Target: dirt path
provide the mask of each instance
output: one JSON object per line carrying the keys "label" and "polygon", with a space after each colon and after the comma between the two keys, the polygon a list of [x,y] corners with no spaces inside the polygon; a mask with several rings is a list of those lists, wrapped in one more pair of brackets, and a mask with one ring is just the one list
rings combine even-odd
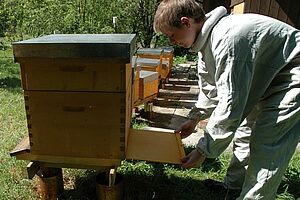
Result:
{"label": "dirt path", "polygon": [[[159,90],[159,95],[153,103],[153,112],[152,119],[149,129],[156,130],[160,128],[165,129],[170,129],[174,130],[178,128],[182,123],[186,121],[186,117],[192,107],[195,103],[198,97],[199,87],[198,88],[197,69],[195,63],[191,63],[187,64],[182,64],[177,66],[173,68],[172,75],[167,84],[165,84],[164,88]],[[186,146],[192,146],[196,145],[203,132],[199,127],[197,132],[196,130],[192,135],[182,140]]]}

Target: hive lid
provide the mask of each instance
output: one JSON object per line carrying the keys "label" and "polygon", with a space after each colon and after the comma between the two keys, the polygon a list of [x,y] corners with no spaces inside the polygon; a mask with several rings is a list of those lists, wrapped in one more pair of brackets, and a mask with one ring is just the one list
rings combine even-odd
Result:
{"label": "hive lid", "polygon": [[144,83],[148,82],[152,82],[153,81],[158,80],[159,76],[159,73],[157,72],[142,70],[140,72],[140,79],[142,79]]}
{"label": "hive lid", "polygon": [[137,50],[137,54],[147,54],[154,55],[158,55],[162,54],[163,50],[164,49],[152,48],[141,48]]}
{"label": "hive lid", "polygon": [[124,59],[129,60],[135,52],[135,48],[136,36],[135,34],[56,34],[52,35],[49,35],[23,41],[13,43],[14,56],[16,59],[21,58],[83,58]]}

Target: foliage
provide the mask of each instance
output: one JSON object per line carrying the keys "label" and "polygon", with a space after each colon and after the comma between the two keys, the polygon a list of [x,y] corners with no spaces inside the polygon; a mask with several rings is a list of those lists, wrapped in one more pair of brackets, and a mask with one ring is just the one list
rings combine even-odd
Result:
{"label": "foliage", "polygon": [[[11,41],[22,40],[27,37],[36,37],[47,34],[58,33],[70,34],[75,33],[88,33],[92,34],[107,33],[134,33],[138,35],[138,39],[142,47],[149,47],[155,35],[152,25],[155,11],[159,0],[135,0],[131,1],[121,0],[113,0],[109,1],[103,0],[20,0],[16,1],[6,0],[0,1],[0,37],[9,37]],[[117,17],[117,23],[115,27],[112,22],[112,17]]]}
{"label": "foliage", "polygon": [[176,65],[183,63],[186,63],[187,61],[187,56],[185,55],[183,56],[175,56],[173,59],[173,64]]}

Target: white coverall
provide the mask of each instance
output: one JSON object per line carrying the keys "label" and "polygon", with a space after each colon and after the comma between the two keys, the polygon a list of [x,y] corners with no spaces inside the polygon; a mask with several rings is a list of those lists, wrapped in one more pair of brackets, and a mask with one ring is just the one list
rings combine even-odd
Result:
{"label": "white coverall", "polygon": [[[225,150],[232,140],[234,140],[234,155],[226,176],[225,181],[229,188],[240,188],[243,181],[244,182],[239,200],[244,199],[264,199],[268,200],[275,199],[277,188],[300,139],[300,31],[282,22],[268,17],[255,14],[227,15],[225,8],[219,7],[209,13],[201,31],[191,49],[192,52],[201,52],[205,66],[199,58],[198,70],[200,77],[200,93],[195,107],[190,114],[190,118],[204,119],[211,116],[204,132],[204,137],[199,140],[197,149],[202,152],[208,157],[213,158],[217,157]],[[250,141],[250,153],[248,146]]]}

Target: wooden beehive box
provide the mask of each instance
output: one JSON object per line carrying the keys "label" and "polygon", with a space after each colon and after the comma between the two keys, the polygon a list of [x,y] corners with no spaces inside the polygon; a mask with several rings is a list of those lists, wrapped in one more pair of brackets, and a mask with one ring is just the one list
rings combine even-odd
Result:
{"label": "wooden beehive box", "polygon": [[[164,79],[168,78],[171,69],[173,65],[173,53],[174,49],[171,47],[162,47],[158,48],[141,48],[137,50],[137,55],[139,58],[158,59],[160,62],[161,68],[160,65],[157,71],[158,71],[160,75],[160,78]],[[140,59],[140,62],[143,63],[144,66],[147,66],[147,60]],[[149,70],[149,68],[143,67],[143,69],[148,70]],[[148,61],[148,62],[149,63],[151,60]],[[152,63],[154,63],[153,60]]]}
{"label": "wooden beehive box", "polygon": [[143,70],[140,71],[139,90],[139,95],[140,99],[146,99],[149,97],[157,95],[158,91],[159,81],[159,76],[158,72],[149,71]]}
{"label": "wooden beehive box", "polygon": [[173,68],[173,62],[174,52],[174,48],[170,47],[160,47],[163,49],[162,64],[162,78],[168,78],[170,76],[172,68]]}
{"label": "wooden beehive box", "polygon": [[125,156],[125,152],[130,125],[131,113],[131,102],[132,68],[130,62],[135,50],[135,35],[129,34],[82,34],[74,35],[63,34],[59,35],[51,35],[14,43],[13,48],[15,60],[20,64],[29,134],[30,152],[26,158],[32,160],[47,162],[81,165],[85,166],[92,165],[98,166],[117,165]]}
{"label": "wooden beehive box", "polygon": [[162,64],[161,61],[162,60],[150,58],[139,58],[138,56],[137,60],[137,64],[140,65],[142,70],[152,71],[156,71],[157,72],[161,75]]}
{"label": "wooden beehive box", "polygon": [[231,12],[236,14],[239,13],[256,13],[272,17],[282,21],[291,25],[299,29],[300,27],[300,20],[299,16],[300,12],[300,1],[298,0],[231,0],[230,5]]}
{"label": "wooden beehive box", "polygon": [[137,51],[137,56],[141,58],[150,58],[162,60],[163,54],[163,49],[155,48],[139,48]]}

